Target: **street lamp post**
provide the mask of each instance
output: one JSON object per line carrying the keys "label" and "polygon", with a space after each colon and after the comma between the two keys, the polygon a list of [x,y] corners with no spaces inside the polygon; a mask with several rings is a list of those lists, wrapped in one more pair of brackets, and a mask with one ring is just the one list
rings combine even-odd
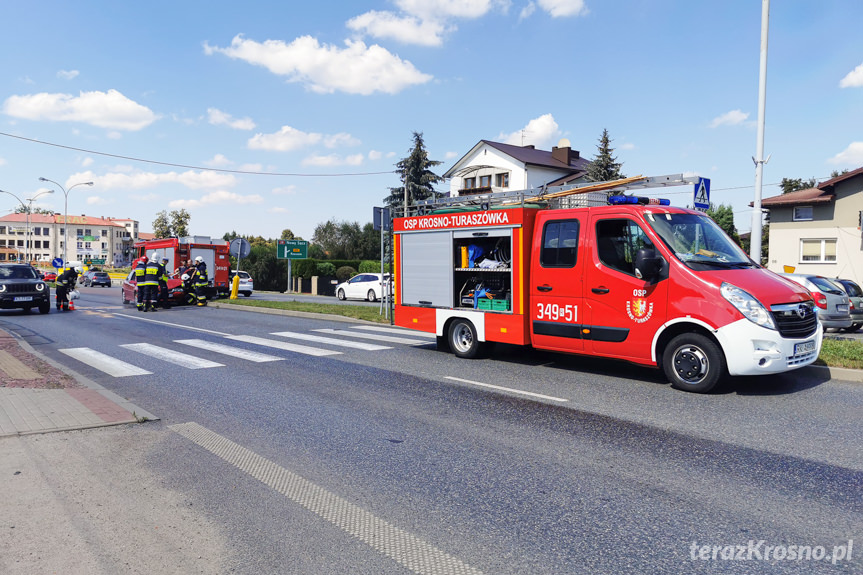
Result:
{"label": "street lamp post", "polygon": [[65,199],[64,200],[64,232],[63,255],[63,263],[64,269],[68,264],[67,254],[68,236],[68,194],[73,188],[82,185],[92,186],[95,184],[92,181],[88,182],[82,182],[74,184],[67,189],[57,182],[40,176],[39,180],[45,182],[50,182],[56,185],[63,191]]}
{"label": "street lamp post", "polygon": [[54,194],[54,189],[49,189],[38,193],[31,198],[26,199],[28,203],[27,210],[27,216],[25,250],[25,257],[28,263],[33,259],[32,246],[31,224],[32,205],[33,201],[40,196],[46,194]]}

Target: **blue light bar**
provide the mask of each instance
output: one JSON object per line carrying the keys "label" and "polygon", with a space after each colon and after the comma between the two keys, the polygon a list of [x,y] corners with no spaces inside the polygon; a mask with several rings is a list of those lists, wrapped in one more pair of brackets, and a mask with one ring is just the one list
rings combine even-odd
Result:
{"label": "blue light bar", "polygon": [[610,196],[608,199],[609,204],[613,205],[630,204],[637,204],[639,198],[634,196]]}
{"label": "blue light bar", "polygon": [[608,197],[608,203],[612,205],[630,204],[651,205],[661,205],[666,206],[670,205],[670,200],[666,199],[652,198],[633,196],[617,195]]}

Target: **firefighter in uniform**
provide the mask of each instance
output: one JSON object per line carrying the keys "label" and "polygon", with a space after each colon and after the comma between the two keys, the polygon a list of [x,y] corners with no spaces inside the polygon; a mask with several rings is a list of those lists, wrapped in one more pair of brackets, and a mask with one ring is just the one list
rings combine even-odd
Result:
{"label": "firefighter in uniform", "polygon": [[153,255],[146,264],[144,280],[145,291],[144,300],[144,311],[155,311],[158,295],[159,262],[156,261],[156,255]]}
{"label": "firefighter in uniform", "polygon": [[145,311],[145,290],[145,284],[146,268],[148,260],[146,255],[140,258],[134,270],[137,284],[137,309],[140,311]]}
{"label": "firefighter in uniform", "polygon": [[69,301],[68,296],[70,291],[74,289],[75,287],[79,272],[81,268],[74,267],[66,270],[57,277],[55,282],[56,288],[56,310],[69,311]]}
{"label": "firefighter in uniform", "polygon": [[198,306],[205,306],[207,303],[206,294],[206,290],[208,286],[208,282],[207,267],[202,256],[197,256],[195,259],[195,264],[192,269],[191,280],[195,290],[196,301]]}
{"label": "firefighter in uniform", "polygon": [[158,283],[158,298],[160,307],[167,309],[170,307],[168,290],[167,286],[168,274],[166,269],[166,265],[169,261],[169,257],[162,257],[159,262]]}

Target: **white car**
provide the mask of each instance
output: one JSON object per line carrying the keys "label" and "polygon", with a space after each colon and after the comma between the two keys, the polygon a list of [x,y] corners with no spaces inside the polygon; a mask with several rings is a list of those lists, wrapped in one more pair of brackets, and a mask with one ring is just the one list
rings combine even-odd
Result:
{"label": "white car", "polygon": [[230,274],[230,279],[229,288],[231,288],[234,275],[238,275],[240,279],[239,278],[238,292],[246,297],[250,297],[253,292],[253,280],[248,272],[242,271],[235,272],[231,271]]}
{"label": "white car", "polygon": [[[383,281],[380,273],[360,273],[347,281],[336,285],[336,295],[340,300],[351,299],[365,299],[369,301],[378,301],[384,292],[383,285]],[[387,292],[392,294],[392,284],[389,274],[385,274],[386,281],[388,286]]]}

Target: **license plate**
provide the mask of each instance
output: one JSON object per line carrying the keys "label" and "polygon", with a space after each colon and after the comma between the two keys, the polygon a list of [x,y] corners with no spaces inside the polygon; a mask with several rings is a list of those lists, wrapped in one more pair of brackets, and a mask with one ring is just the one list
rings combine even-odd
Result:
{"label": "license plate", "polygon": [[23,302],[32,301],[34,297],[30,296],[16,296],[18,297],[14,297],[14,301],[17,302]]}
{"label": "license plate", "polygon": [[795,355],[812,352],[816,349],[816,341],[809,341],[796,344],[795,343],[794,354]]}
{"label": "license plate", "polygon": [[841,313],[845,313],[849,311],[849,306],[846,304],[838,304],[837,307],[837,311]]}

